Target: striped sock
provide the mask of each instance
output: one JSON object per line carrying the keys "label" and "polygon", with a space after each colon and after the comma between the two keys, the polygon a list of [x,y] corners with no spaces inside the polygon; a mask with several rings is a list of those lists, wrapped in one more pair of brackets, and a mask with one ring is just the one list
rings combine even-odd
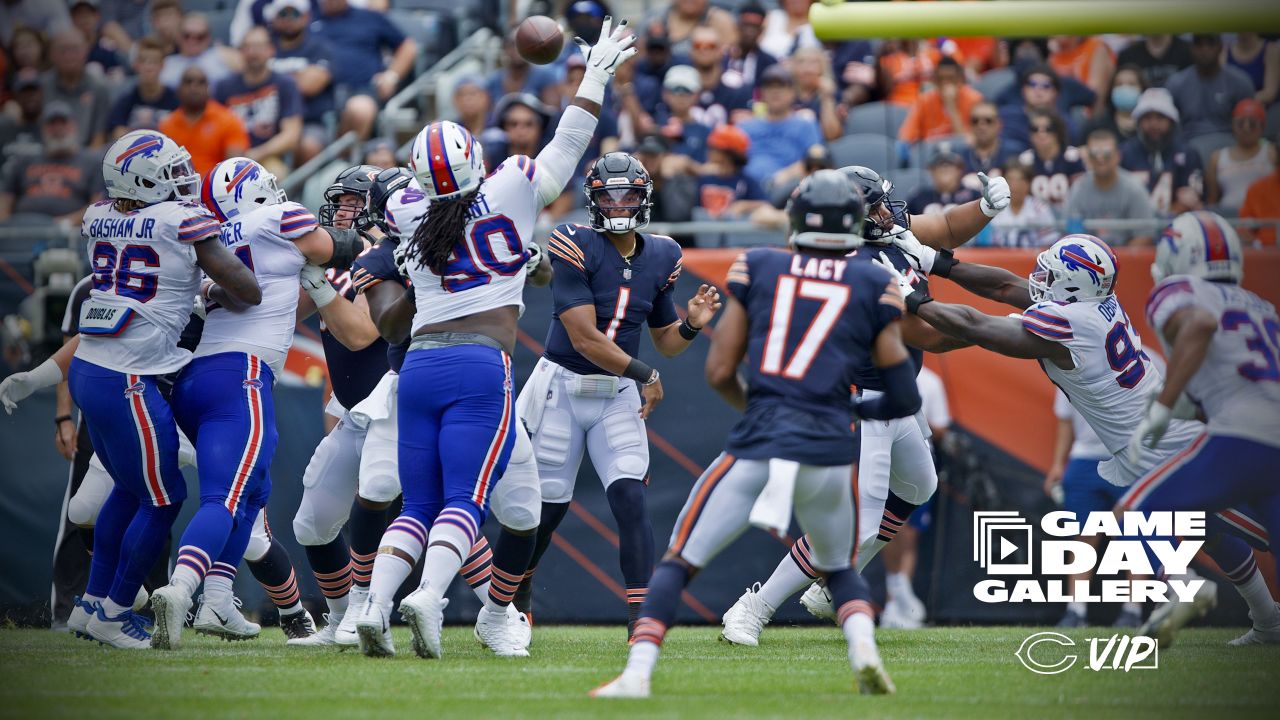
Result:
{"label": "striped sock", "polygon": [[459,573],[463,579],[476,595],[481,603],[485,603],[489,597],[491,585],[491,576],[493,553],[485,536],[479,535],[472,546],[470,554],[463,563]]}
{"label": "striped sock", "polygon": [[629,637],[634,637],[635,629],[639,619],[642,607],[647,595],[647,586],[635,587],[628,585],[625,590],[628,613],[628,631]]}
{"label": "striped sock", "polygon": [[185,545],[180,548],[172,577],[169,583],[185,590],[187,594],[194,594],[200,585],[212,564],[207,553],[195,546]]}
{"label": "striped sock", "polygon": [[858,546],[856,556],[857,569],[860,573],[879,552],[882,548],[893,540],[908,521],[911,515],[920,506],[906,501],[890,491],[888,495],[877,535]]}
{"label": "striped sock", "polygon": [[348,595],[352,582],[352,565],[349,548],[340,534],[334,540],[323,545],[304,547],[315,578],[324,596],[330,614],[336,616],[344,615],[348,605]]}
{"label": "striped sock", "polygon": [[494,546],[491,582],[489,588],[489,598],[485,603],[495,609],[507,606],[513,601],[524,579],[530,575],[529,565],[536,547],[536,533],[520,535],[503,528]]}
{"label": "striped sock", "polygon": [[356,586],[367,588],[369,587],[374,564],[381,546],[384,533],[388,530],[387,511],[383,508],[368,508],[358,499],[353,502],[347,527],[353,571],[353,581]]}
{"label": "striped sock", "polygon": [[234,580],[237,573],[236,567],[223,562],[215,562],[204,579],[204,593],[206,601],[219,606],[232,602]]}
{"label": "striped sock", "polygon": [[431,529],[424,560],[423,577],[420,587],[439,597],[443,597],[454,575],[458,574],[478,534],[478,523],[469,504],[456,506],[452,504],[441,511]]}
{"label": "striped sock", "polygon": [[[381,541],[381,549],[376,554],[373,564],[369,586],[370,592],[384,602],[390,602],[401,585],[411,572],[415,563],[422,554],[427,537],[426,527],[421,521],[409,516],[401,515],[387,527]],[[392,551],[398,551],[408,558],[403,557]]]}
{"label": "striped sock", "polygon": [[300,593],[293,565],[287,551],[279,541],[273,538],[265,555],[260,560],[247,563],[254,576],[263,587],[282,617],[295,614],[303,610],[300,601]]}
{"label": "striped sock", "polygon": [[803,536],[792,545],[790,551],[756,593],[757,597],[769,607],[775,609],[779,607],[791,597],[806,588],[820,577],[811,564],[811,549],[807,536]]}

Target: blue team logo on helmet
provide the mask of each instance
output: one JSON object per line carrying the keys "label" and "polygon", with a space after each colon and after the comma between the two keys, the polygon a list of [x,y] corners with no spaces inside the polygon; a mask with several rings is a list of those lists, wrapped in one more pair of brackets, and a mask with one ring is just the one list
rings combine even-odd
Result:
{"label": "blue team logo on helmet", "polygon": [[163,138],[157,135],[146,134],[139,137],[123,152],[114,161],[120,165],[121,172],[128,172],[131,162],[138,157],[155,157],[163,147]]}
{"label": "blue team logo on helmet", "polygon": [[228,192],[234,190],[233,201],[237,203],[242,199],[244,190],[245,183],[251,180],[259,179],[261,167],[258,163],[250,161],[243,161],[237,163],[234,167],[233,173],[227,187]]}
{"label": "blue team logo on helmet", "polygon": [[1076,244],[1072,244],[1064,247],[1060,250],[1059,257],[1067,268],[1071,270],[1082,270],[1087,272],[1095,285],[1102,285],[1102,275],[1106,272],[1105,268],[1092,260],[1084,248]]}

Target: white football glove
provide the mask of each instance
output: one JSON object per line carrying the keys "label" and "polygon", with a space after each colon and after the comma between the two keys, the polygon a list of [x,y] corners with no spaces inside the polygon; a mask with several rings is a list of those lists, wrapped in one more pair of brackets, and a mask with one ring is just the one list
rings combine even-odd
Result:
{"label": "white football glove", "polygon": [[908,258],[916,269],[923,274],[928,275],[932,273],[932,269],[937,255],[937,250],[922,243],[908,230],[891,234],[892,244],[900,249]]}
{"label": "white football glove", "polygon": [[1143,448],[1154,448],[1159,442],[1167,430],[1173,415],[1172,410],[1156,400],[1159,390],[1148,395],[1148,405],[1144,416],[1136,429],[1129,442],[1128,455],[1130,462],[1136,464],[1140,459]]}
{"label": "white football glove", "polygon": [[897,285],[899,290],[904,298],[912,293],[914,289],[911,279],[901,273],[892,263],[885,253],[881,252],[877,257],[872,259],[872,262],[888,271]]}
{"label": "white football glove", "polygon": [[1011,192],[1007,181],[1002,177],[990,178],[984,173],[978,173],[978,177],[982,185],[982,192],[983,196],[980,205],[981,211],[989,218],[993,218],[1010,205],[1011,199]]}
{"label": "white football glove", "polygon": [[317,308],[323,308],[337,298],[337,291],[327,280],[324,268],[307,262],[299,273],[300,284],[314,302]]}
{"label": "white football glove", "polygon": [[409,280],[410,276],[408,266],[408,259],[406,256],[410,240],[406,238],[399,241],[393,251],[393,258],[398,272],[404,279]]}
{"label": "white football glove", "polygon": [[611,16],[604,16],[600,38],[594,46],[588,44],[580,37],[575,36],[574,41],[578,46],[586,62],[585,74],[577,93],[578,97],[601,104],[604,97],[604,89],[616,71],[617,67],[637,53],[637,49],[632,46],[635,40],[635,36],[626,32],[627,20],[623,19],[614,28]]}
{"label": "white football glove", "polygon": [[62,370],[51,357],[33,370],[13,374],[3,380],[0,384],[0,402],[8,414],[12,414],[20,402],[28,397],[37,390],[56,385],[63,380]]}
{"label": "white football glove", "polygon": [[528,248],[531,254],[524,267],[528,273],[535,273],[542,260],[542,251],[540,247],[536,242],[531,242]]}

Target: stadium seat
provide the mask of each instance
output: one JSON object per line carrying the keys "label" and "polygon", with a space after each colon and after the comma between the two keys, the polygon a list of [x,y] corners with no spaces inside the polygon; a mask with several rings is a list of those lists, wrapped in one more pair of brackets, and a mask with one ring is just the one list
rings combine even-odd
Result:
{"label": "stadium seat", "polygon": [[397,8],[388,11],[388,16],[394,24],[418,44],[418,52],[415,59],[415,76],[430,67],[450,48],[456,46],[456,37],[453,32],[458,22],[452,13],[443,13],[412,11]]}
{"label": "stadium seat", "polygon": [[987,99],[995,102],[997,97],[1016,82],[1016,77],[1013,69],[1007,67],[990,70],[980,76],[972,85],[977,90]]}
{"label": "stadium seat", "polygon": [[882,102],[874,102],[858,106],[852,109],[847,118],[844,130],[846,135],[865,133],[881,134],[896,139],[900,127],[909,112],[906,108],[888,103]]}
{"label": "stadium seat", "polygon": [[1218,149],[1231,146],[1236,142],[1232,133],[1211,133],[1195,137],[1187,142],[1196,150],[1200,157],[1202,164],[1207,164],[1213,152]]}
{"label": "stadium seat", "polygon": [[843,136],[828,145],[834,167],[841,167],[849,165],[864,165],[883,172],[897,167],[894,140],[881,134],[859,133]]}

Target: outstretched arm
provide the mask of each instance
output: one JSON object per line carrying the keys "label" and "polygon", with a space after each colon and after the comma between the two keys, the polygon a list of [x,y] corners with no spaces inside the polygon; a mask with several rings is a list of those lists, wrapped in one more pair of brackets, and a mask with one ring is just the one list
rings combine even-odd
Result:
{"label": "outstretched arm", "polygon": [[922,243],[936,249],[951,249],[961,246],[980,233],[993,218],[1010,204],[1011,195],[1007,181],[1002,178],[989,178],[982,172],[978,176],[983,185],[983,198],[950,208],[942,213],[911,216],[911,229]]}
{"label": "outstretched arm", "polygon": [[931,325],[949,335],[1009,357],[1032,359],[1050,359],[1061,367],[1069,368],[1074,365],[1069,352],[1063,345],[1035,336],[1024,329],[1021,322],[1017,318],[989,316],[969,306],[931,301],[919,305],[915,312]]}
{"label": "outstretched arm", "polygon": [[945,276],[968,291],[981,297],[1012,306],[1020,311],[1033,304],[1028,287],[1027,279],[1002,268],[973,263],[954,262]]}

